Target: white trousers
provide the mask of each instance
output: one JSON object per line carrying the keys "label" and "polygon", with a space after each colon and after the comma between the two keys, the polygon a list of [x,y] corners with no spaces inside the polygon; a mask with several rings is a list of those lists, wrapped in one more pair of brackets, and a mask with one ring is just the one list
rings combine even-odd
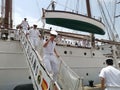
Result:
{"label": "white trousers", "polygon": [[33,48],[36,49],[38,48],[39,44],[39,39],[38,38],[30,37],[30,41]]}
{"label": "white trousers", "polygon": [[43,63],[44,62],[46,68],[50,74],[53,74],[53,79],[56,80],[57,80],[58,69],[59,67],[58,66],[58,62],[56,56],[52,54],[47,54],[43,56],[43,61],[44,59]]}
{"label": "white trousers", "polygon": [[26,35],[28,32],[28,30],[27,29],[23,29],[23,31]]}

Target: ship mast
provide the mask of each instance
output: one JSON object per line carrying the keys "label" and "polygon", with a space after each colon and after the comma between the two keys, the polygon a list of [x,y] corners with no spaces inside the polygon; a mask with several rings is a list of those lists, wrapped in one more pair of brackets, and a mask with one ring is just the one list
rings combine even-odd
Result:
{"label": "ship mast", "polygon": [[5,0],[5,11],[4,22],[3,26],[4,24],[4,28],[9,29],[7,28],[12,28],[12,0]]}
{"label": "ship mast", "polygon": [[86,3],[88,16],[89,17],[91,18],[91,11],[90,4],[89,0],[86,0]]}
{"label": "ship mast", "polygon": [[1,21],[0,22],[1,26],[3,26],[3,18],[4,14],[3,16],[4,12],[4,0],[1,0],[1,19],[0,17]]}
{"label": "ship mast", "polygon": [[[92,18],[91,17],[91,13],[90,2],[89,0],[86,0],[86,5],[88,17]],[[91,33],[91,45],[94,49],[95,45],[95,40],[94,35],[95,34]]]}

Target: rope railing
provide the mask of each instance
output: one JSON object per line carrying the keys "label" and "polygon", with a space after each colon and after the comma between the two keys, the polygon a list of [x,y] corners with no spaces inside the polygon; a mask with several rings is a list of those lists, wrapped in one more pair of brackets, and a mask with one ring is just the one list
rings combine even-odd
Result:
{"label": "rope railing", "polygon": [[57,81],[59,85],[60,85],[63,90],[82,90],[80,88],[82,87],[82,83],[80,82],[81,80],[81,78],[67,65],[62,58],[63,57],[59,57],[59,72],[57,78],[58,76],[58,80]]}

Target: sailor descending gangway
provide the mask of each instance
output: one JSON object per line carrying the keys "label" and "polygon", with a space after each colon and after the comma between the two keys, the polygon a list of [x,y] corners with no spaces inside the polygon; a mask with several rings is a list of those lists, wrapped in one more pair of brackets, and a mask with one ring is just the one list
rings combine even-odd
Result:
{"label": "sailor descending gangway", "polygon": [[55,82],[53,82],[53,78],[50,76],[48,72],[45,68],[43,62],[42,64],[42,59],[39,53],[34,49],[33,49],[31,44],[28,38],[26,38],[26,36],[22,31],[20,35],[20,40],[26,55],[28,64],[29,66],[30,74],[31,76],[34,89],[35,90],[57,90],[55,89],[60,90],[82,90],[81,87],[82,89],[81,85],[83,84],[80,84],[80,80],[79,76],[75,73],[65,64],[61,58],[58,58],[61,60],[59,60],[60,62],[59,67],[58,80]]}

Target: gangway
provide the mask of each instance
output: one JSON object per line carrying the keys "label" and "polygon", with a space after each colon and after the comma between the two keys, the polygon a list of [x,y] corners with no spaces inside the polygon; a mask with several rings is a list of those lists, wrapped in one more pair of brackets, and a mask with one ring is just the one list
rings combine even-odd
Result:
{"label": "gangway", "polygon": [[43,62],[42,63],[42,58],[40,54],[39,55],[38,51],[33,48],[29,40],[23,32],[21,32],[20,35],[20,41],[22,45],[24,51],[27,58],[27,60],[29,68],[32,81],[34,88],[34,90],[57,90],[55,89],[60,90],[83,90],[81,89],[82,85],[80,82],[81,81],[80,77],[69,68],[61,58],[59,58],[59,67],[58,80],[55,82],[53,82],[53,79],[45,68]]}

